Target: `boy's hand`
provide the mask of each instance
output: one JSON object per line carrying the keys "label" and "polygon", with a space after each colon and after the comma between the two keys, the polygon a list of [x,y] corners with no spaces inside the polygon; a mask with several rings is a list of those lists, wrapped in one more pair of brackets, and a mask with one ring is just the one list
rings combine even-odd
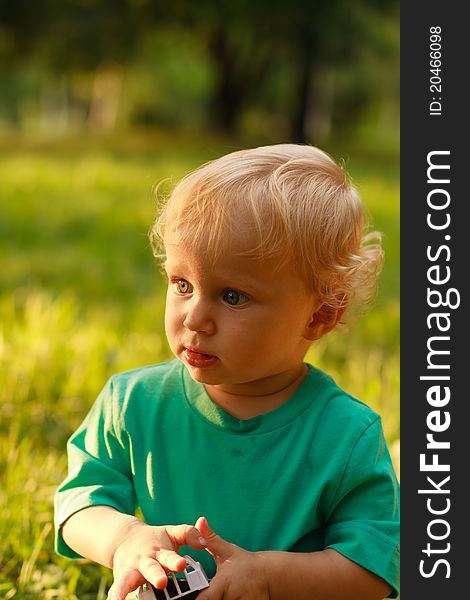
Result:
{"label": "boy's hand", "polygon": [[202,591],[198,596],[198,600],[238,600],[243,597],[252,600],[269,600],[269,583],[265,567],[265,561],[262,554],[245,550],[224,540],[211,530],[205,517],[200,517],[196,523],[196,527],[207,541],[206,549],[212,554],[216,563],[217,571],[208,588]]}
{"label": "boy's hand", "polygon": [[186,566],[186,560],[177,553],[182,545],[187,545],[199,550],[205,547],[206,541],[196,527],[188,525],[166,526],[150,526],[136,520],[131,526],[126,528],[124,532],[118,534],[118,539],[113,556],[113,567],[114,581],[108,593],[108,600],[124,600],[127,594],[135,590],[147,581],[157,588],[165,588],[168,582],[166,571],[182,571]]}

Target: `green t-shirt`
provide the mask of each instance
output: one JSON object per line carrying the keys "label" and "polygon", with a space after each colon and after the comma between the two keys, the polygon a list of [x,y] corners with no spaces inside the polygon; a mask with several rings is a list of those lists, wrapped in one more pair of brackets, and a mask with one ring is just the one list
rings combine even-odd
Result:
{"label": "green t-shirt", "polygon": [[[110,378],[85,420],[68,442],[69,474],[56,493],[56,548],[60,554],[74,558],[79,556],[64,543],[59,528],[74,512],[93,505],[109,505],[124,513],[134,514],[138,506],[146,522],[152,525],[194,523],[200,515],[206,516],[212,528],[225,539],[251,551],[268,550],[308,552],[332,548],[381,577],[393,587],[393,597],[397,596],[399,584],[399,555],[398,486],[384,438],[379,416],[369,408],[340,389],[328,375],[310,365],[306,378],[291,398],[271,412],[246,420],[235,419],[211,401],[202,384],[193,381],[183,364],[176,360],[121,373]],[[201,562],[210,577],[216,570],[212,558],[206,551],[195,551],[186,547],[181,550]]]}

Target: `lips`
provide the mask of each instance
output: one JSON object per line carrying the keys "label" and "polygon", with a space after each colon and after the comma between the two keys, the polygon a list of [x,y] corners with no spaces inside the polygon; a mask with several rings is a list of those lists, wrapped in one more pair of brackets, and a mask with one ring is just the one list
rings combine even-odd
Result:
{"label": "lips", "polygon": [[218,357],[208,354],[206,354],[198,350],[191,348],[185,348],[183,352],[185,358],[189,365],[193,367],[200,368],[207,368],[214,365],[218,361]]}

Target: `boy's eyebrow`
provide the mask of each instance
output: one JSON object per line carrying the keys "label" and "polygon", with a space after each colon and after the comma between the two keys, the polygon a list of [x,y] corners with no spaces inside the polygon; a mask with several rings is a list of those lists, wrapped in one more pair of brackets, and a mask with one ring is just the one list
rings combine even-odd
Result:
{"label": "boy's eyebrow", "polygon": [[[209,277],[212,281],[212,283],[224,287],[232,287],[237,289],[244,290],[248,293],[258,293],[264,286],[265,281],[260,283],[259,274],[250,272],[250,270],[235,270],[228,273],[224,270],[216,270],[209,273]],[[161,267],[169,278],[170,275],[174,276],[191,277],[191,275],[188,271],[188,266],[184,261],[171,259],[166,258]]]}
{"label": "boy's eyebrow", "polygon": [[174,262],[168,261],[167,259],[162,263],[162,267],[167,273],[170,269],[176,271],[185,269],[184,268],[184,263]]}
{"label": "boy's eyebrow", "polygon": [[170,261],[166,258],[162,263],[162,267],[167,273],[170,269],[172,270],[176,270],[176,271],[184,269],[185,267],[184,263],[178,262]]}
{"label": "boy's eyebrow", "polygon": [[179,266],[172,263],[169,263],[166,259],[165,261],[161,263],[161,270],[162,274],[168,278],[169,278],[171,272],[179,271],[181,270]]}

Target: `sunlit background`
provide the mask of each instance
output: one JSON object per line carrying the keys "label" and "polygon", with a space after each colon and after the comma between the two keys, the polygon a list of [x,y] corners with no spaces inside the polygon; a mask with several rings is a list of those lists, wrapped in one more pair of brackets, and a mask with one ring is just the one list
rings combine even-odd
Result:
{"label": "sunlit background", "polygon": [[289,141],[317,144],[344,163],[365,200],[376,228],[383,232],[386,261],[377,301],[365,317],[314,345],[308,359],[332,374],[338,383],[380,412],[397,470],[399,466],[399,230],[398,171],[399,71],[398,1],[394,0],[217,0],[41,0],[4,1],[0,8],[0,598],[103,600],[111,580],[109,571],[89,563],[64,560],[53,554],[52,501],[55,488],[66,473],[65,443],[107,379],[114,372],[168,359],[170,355],[163,331],[164,284],[150,250],[146,234],[155,215],[154,185],[164,180],[163,189],[200,163],[239,148]]}

